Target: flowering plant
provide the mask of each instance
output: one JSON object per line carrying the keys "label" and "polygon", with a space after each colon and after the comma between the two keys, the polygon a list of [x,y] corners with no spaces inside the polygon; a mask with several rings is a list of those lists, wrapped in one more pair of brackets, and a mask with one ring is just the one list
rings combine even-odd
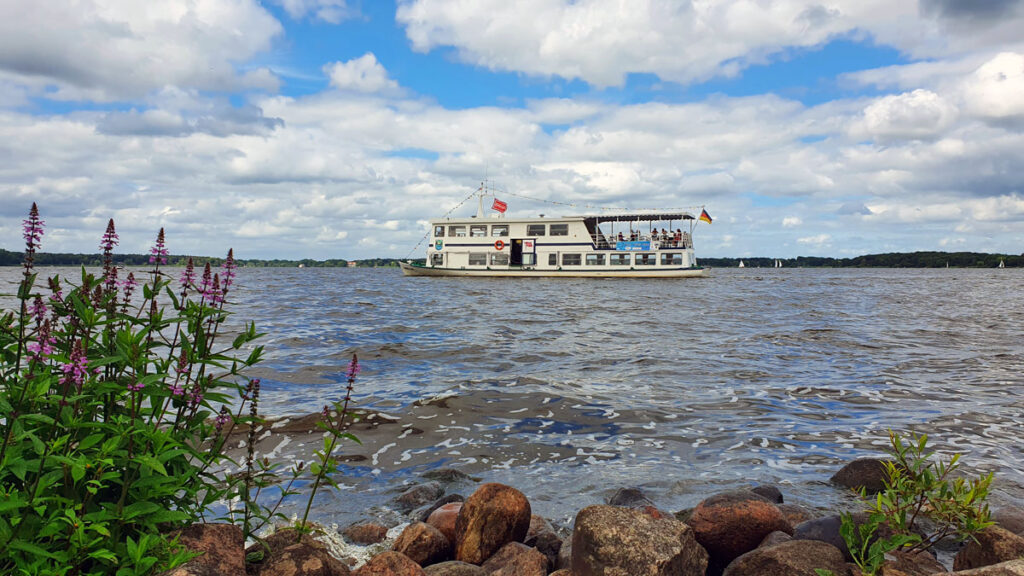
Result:
{"label": "flowering plant", "polygon": [[33,260],[45,231],[35,203],[24,223],[25,259],[17,295],[18,309],[0,314],[0,574],[145,574],[175,566],[189,557],[164,536],[172,529],[202,519],[206,510],[233,490],[232,479],[218,477],[225,439],[236,422],[243,421],[241,405],[233,415],[224,406],[242,395],[243,371],[260,361],[262,347],[249,344],[260,336],[252,323],[237,331],[232,341],[224,345],[225,303],[235,275],[232,252],[220,274],[206,265],[199,279],[190,261],[179,283],[160,270],[168,255],[162,228],[151,252],[149,280],[139,283],[131,272],[120,282],[111,254],[119,239],[111,220],[99,244],[105,259],[100,278],[83,269],[77,283],[51,277],[44,287],[38,285]]}

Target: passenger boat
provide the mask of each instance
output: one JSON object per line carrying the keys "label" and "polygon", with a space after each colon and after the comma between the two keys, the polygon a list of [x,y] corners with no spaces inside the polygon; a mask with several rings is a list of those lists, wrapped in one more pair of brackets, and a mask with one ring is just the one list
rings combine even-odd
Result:
{"label": "passenger boat", "polygon": [[[484,192],[478,191],[480,204],[476,216],[459,218],[447,217],[431,220],[425,263],[399,262],[403,273],[408,276],[539,277],[615,277],[674,278],[707,276],[709,270],[698,265],[691,238],[698,218],[686,211],[621,211],[573,216],[513,218],[504,216],[505,203],[495,199],[492,209],[499,212],[485,218],[483,207]],[[701,219],[710,223],[710,218],[702,208]]]}

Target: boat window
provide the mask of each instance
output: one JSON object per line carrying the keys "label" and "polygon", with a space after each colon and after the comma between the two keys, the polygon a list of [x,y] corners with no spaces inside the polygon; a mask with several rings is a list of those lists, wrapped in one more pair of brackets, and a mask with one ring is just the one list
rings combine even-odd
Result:
{"label": "boat window", "polygon": [[529,224],[527,228],[527,236],[545,236],[545,224]]}
{"label": "boat window", "polygon": [[442,225],[438,225],[434,226],[434,236],[437,237],[443,237],[444,235],[444,226]]}
{"label": "boat window", "polygon": [[448,237],[466,237],[466,226],[449,226],[448,233]]}
{"label": "boat window", "polygon": [[509,234],[508,225],[493,225],[491,231],[492,237],[507,237]]}
{"label": "boat window", "polygon": [[487,263],[487,253],[470,253],[469,256],[468,265],[473,266],[485,266]]}
{"label": "boat window", "polygon": [[553,254],[549,254],[549,259],[548,264],[551,266],[557,266],[557,260],[558,262],[557,254],[551,253]]}
{"label": "boat window", "polygon": [[486,237],[487,233],[487,225],[471,225],[470,228],[470,237]]}
{"label": "boat window", "polygon": [[630,254],[609,254],[609,264],[615,266],[626,266],[630,265]]}
{"label": "boat window", "polygon": [[509,258],[508,254],[502,253],[491,253],[491,265],[509,265]]}
{"label": "boat window", "polygon": [[586,254],[586,265],[596,265],[600,266],[605,264],[605,254]]}
{"label": "boat window", "polygon": [[562,266],[577,266],[581,264],[581,254],[562,254]]}
{"label": "boat window", "polygon": [[550,224],[550,236],[568,236],[568,224]]}
{"label": "boat window", "polygon": [[525,266],[532,266],[536,264],[536,254],[532,253],[524,253],[522,256],[522,264]]}
{"label": "boat window", "polygon": [[635,256],[635,264],[639,266],[656,265],[656,255],[652,253],[637,253]]}
{"label": "boat window", "polygon": [[443,253],[435,253],[431,255],[431,266],[439,266],[443,265]]}
{"label": "boat window", "polygon": [[663,265],[667,265],[682,266],[682,253],[662,253],[661,264]]}

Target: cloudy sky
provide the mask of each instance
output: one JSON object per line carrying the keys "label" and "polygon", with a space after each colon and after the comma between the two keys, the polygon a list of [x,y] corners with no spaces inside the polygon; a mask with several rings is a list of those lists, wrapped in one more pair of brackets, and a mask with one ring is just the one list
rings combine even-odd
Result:
{"label": "cloudy sky", "polygon": [[846,256],[893,251],[935,250],[1022,253],[1024,244],[1024,0],[264,0],[0,0],[0,248],[22,249],[20,223],[34,201],[47,221],[46,251],[95,251],[107,219],[115,218],[125,252],[145,252],[159,227],[166,227],[171,252],[218,256],[233,246],[240,258],[336,258],[406,257],[420,241],[429,220],[454,208],[486,178],[502,191],[511,215],[591,213],[590,207],[679,208],[706,206],[715,223],[697,228],[698,256]]}

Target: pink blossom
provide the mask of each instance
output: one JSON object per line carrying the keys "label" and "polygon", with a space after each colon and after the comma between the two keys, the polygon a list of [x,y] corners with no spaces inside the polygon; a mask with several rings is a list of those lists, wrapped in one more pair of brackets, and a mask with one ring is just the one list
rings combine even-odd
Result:
{"label": "pink blossom", "polygon": [[88,360],[83,350],[82,342],[80,341],[72,347],[71,356],[68,363],[62,364],[61,369],[64,375],[59,382],[62,384],[75,384],[76,390],[80,392],[88,374]]}
{"label": "pink blossom", "polygon": [[43,227],[45,222],[39,218],[39,213],[36,203],[33,203],[30,211],[29,218],[23,221],[23,236],[26,241],[27,248],[30,252],[34,252],[39,246],[40,240],[44,233]]}
{"label": "pink blossom", "polygon": [[119,242],[119,237],[116,232],[113,219],[109,219],[106,230],[101,240],[100,249],[104,251],[104,253],[109,253]]}
{"label": "pink blossom", "polygon": [[353,353],[353,357],[348,366],[347,375],[347,379],[351,381],[355,379],[356,375],[360,372],[360,366],[357,360],[357,356]]}
{"label": "pink blossom", "polygon": [[165,236],[164,229],[160,228],[155,245],[150,251],[149,263],[159,265],[167,263],[167,259],[168,251],[165,246]]}
{"label": "pink blossom", "polygon": [[37,324],[41,324],[47,312],[47,308],[43,302],[42,297],[36,296],[31,306],[30,311]]}

